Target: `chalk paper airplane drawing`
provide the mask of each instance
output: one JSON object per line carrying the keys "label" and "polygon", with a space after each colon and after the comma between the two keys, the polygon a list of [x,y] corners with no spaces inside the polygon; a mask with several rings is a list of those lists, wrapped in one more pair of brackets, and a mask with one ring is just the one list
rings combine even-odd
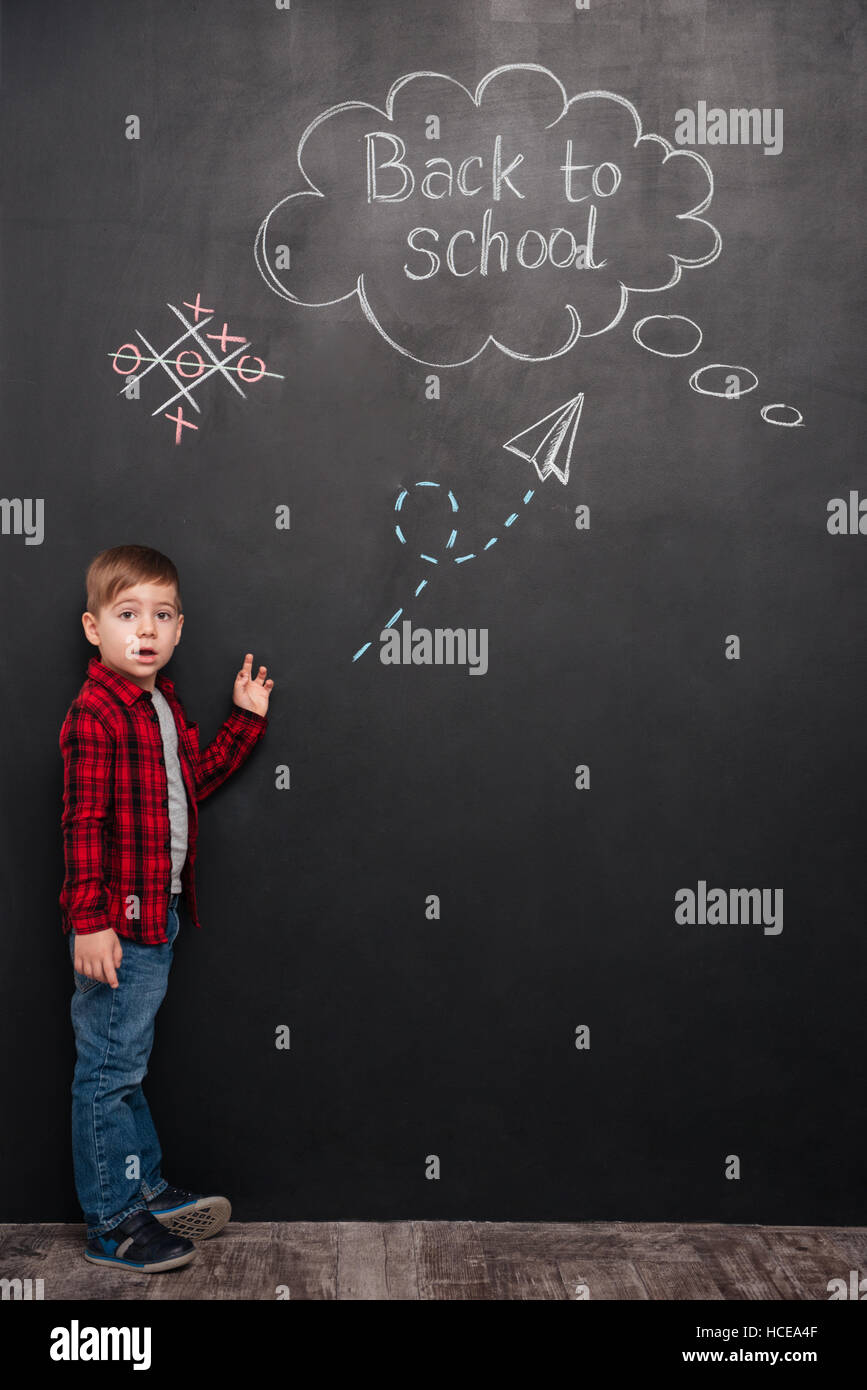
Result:
{"label": "chalk paper airplane drawing", "polygon": [[[544,481],[554,473],[564,485],[568,479],[574,441],[583,406],[584,393],[579,394],[509,440],[503,447],[534,465],[540,479]],[[462,564],[477,557],[477,551],[463,554],[440,557]],[[410,492],[405,486],[400,492],[395,504],[395,512],[401,512]],[[513,509],[503,523],[504,530],[512,526],[521,513]],[[416,482],[415,487],[440,488],[441,484],[430,479]],[[383,630],[390,628],[405,611],[403,605],[389,619]],[[459,531],[453,527],[444,550],[452,550]],[[458,511],[458,501],[450,488],[447,494],[453,514]],[[498,542],[500,536],[493,534],[481,548],[484,553]],[[535,488],[530,488],[522,495],[522,505],[526,506],[535,494]],[[369,640],[354,653],[352,660],[356,661],[372,644]],[[431,564],[438,565],[439,559],[423,552],[419,558]],[[413,592],[416,599],[429,582],[425,577]],[[407,542],[398,523],[394,531],[402,545]]]}
{"label": "chalk paper airplane drawing", "polygon": [[[503,447],[534,465],[540,480],[545,481],[553,472],[564,485],[568,480],[573,447],[584,400],[584,393],[579,394],[506,442]],[[560,459],[567,433],[569,437],[564,458]]]}

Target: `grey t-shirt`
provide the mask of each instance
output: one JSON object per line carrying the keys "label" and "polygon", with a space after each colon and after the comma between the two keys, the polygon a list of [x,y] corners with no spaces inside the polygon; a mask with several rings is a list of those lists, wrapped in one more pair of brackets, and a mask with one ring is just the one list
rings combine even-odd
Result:
{"label": "grey t-shirt", "polygon": [[180,874],[187,856],[188,844],[188,816],[187,795],[182,776],[177,749],[177,730],[171,708],[160,691],[156,687],[151,694],[160,722],[167,780],[171,837],[172,879],[171,890],[173,894],[182,892]]}

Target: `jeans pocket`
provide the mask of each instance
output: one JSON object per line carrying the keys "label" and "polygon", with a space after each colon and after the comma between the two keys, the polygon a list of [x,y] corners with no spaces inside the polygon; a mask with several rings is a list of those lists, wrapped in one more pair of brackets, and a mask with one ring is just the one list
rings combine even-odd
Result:
{"label": "jeans pocket", "polygon": [[[75,987],[78,993],[84,994],[104,983],[76,971],[73,963],[73,971]],[[72,961],[74,961],[74,934],[70,932],[70,956]]]}
{"label": "jeans pocket", "polygon": [[83,995],[104,983],[91,978],[74,971],[74,976],[75,986],[78,993]]}

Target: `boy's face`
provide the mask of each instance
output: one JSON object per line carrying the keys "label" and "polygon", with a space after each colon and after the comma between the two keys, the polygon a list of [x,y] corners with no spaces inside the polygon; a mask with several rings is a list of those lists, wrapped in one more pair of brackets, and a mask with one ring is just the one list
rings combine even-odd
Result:
{"label": "boy's face", "polygon": [[177,594],[173,585],[140,583],[118,593],[111,604],[100,609],[96,618],[87,611],[81,616],[88,641],[100,648],[100,659],[105,666],[150,691],[154,690],[156,672],[169,661],[180,638],[184,617],[179,611]]}

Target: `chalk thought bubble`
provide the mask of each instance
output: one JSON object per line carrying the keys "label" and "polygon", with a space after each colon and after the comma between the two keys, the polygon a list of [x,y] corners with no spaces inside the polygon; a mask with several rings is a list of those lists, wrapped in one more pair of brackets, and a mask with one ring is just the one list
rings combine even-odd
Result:
{"label": "chalk thought bubble", "polygon": [[513,64],[490,71],[473,92],[451,77],[433,72],[410,72],[393,83],[383,109],[363,101],[347,101],[326,110],[307,126],[298,144],[297,164],[307,187],[282,198],[260,223],[255,246],[256,265],[271,290],[296,305],[320,308],[356,297],[365,316],[396,351],[426,365],[449,368],[473,361],[491,344],[513,358],[536,362],[562,356],[580,339],[608,333],[624,316],[630,294],[656,294],[678,284],[683,270],[709,266],[721,252],[721,234],[704,216],[713,196],[713,175],[705,159],[693,150],[676,149],[660,135],[643,132],[639,113],[628,99],[608,91],[585,91],[571,98],[553,73],[537,64]]}

